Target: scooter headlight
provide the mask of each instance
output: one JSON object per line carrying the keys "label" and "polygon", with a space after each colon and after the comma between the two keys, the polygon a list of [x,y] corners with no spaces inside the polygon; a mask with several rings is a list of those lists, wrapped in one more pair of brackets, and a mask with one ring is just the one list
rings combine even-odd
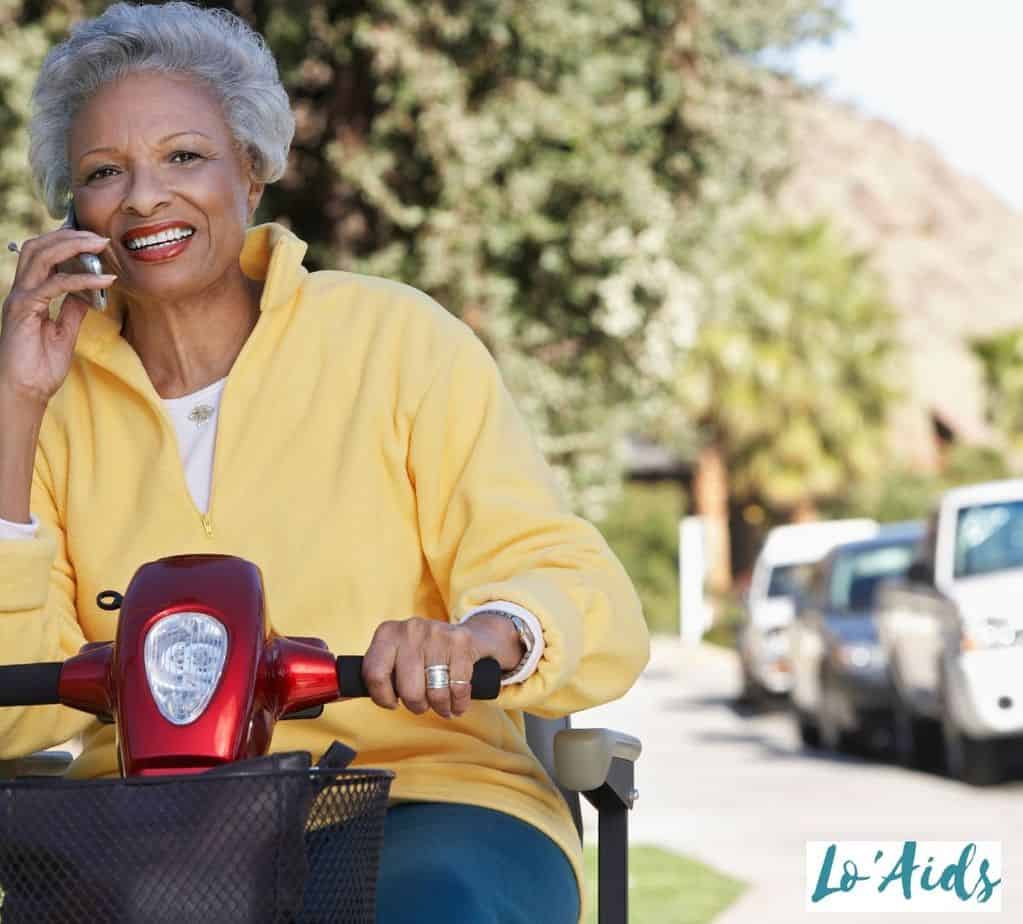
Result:
{"label": "scooter headlight", "polygon": [[195,612],[180,612],[162,618],[149,629],[144,644],[145,671],[150,690],[161,714],[174,725],[186,725],[199,718],[209,703],[221,677],[227,655],[227,631],[220,622],[207,614]]}

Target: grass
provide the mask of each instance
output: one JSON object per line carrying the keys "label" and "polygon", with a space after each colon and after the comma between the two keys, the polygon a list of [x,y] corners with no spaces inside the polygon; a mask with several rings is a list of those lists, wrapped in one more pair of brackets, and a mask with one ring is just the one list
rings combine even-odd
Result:
{"label": "grass", "polygon": [[[746,884],[693,859],[657,847],[645,846],[632,846],[629,852],[629,924],[706,924],[727,907],[745,890]],[[590,888],[587,924],[596,924],[597,861],[595,848],[587,847],[585,853],[586,880]]]}
{"label": "grass", "polygon": [[719,595],[715,602],[717,614],[713,624],[703,636],[703,641],[723,647],[733,649],[737,647],[737,637],[744,620],[743,607],[736,595]]}
{"label": "grass", "polygon": [[707,643],[730,649],[736,649],[738,644],[737,632],[738,626],[735,624],[727,624],[717,623],[711,626],[703,636],[702,640]]}

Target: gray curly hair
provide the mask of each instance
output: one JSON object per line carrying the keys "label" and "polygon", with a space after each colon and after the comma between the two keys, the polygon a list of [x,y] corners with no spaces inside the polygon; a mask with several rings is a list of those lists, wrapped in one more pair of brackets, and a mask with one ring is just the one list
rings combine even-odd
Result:
{"label": "gray curly hair", "polygon": [[115,3],[101,15],[74,26],[68,39],[50,51],[44,62],[32,95],[29,161],[38,188],[50,215],[60,219],[67,210],[71,185],[68,145],[71,124],[78,111],[101,86],[132,72],[180,73],[201,81],[217,95],[236,145],[250,157],[253,180],[270,184],[283,176],[294,131],[294,117],[273,56],[262,37],[235,15],[223,9],[206,10],[185,2],[169,2],[160,6]]}

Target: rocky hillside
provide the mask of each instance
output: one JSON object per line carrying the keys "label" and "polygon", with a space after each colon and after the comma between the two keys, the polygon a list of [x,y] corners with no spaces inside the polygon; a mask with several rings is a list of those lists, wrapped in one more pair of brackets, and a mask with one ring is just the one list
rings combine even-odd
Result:
{"label": "rocky hillside", "polygon": [[952,169],[929,144],[906,137],[890,124],[862,116],[846,106],[812,97],[788,102],[798,167],[781,193],[784,208],[800,221],[828,214],[855,245],[871,252],[900,316],[900,330],[907,352],[904,385],[908,399],[893,420],[894,449],[903,460],[929,468],[937,463],[936,428],[966,442],[990,442],[993,438],[984,421],[980,368],[967,349],[969,338],[1023,325],[1023,214],[1015,211],[979,182]]}

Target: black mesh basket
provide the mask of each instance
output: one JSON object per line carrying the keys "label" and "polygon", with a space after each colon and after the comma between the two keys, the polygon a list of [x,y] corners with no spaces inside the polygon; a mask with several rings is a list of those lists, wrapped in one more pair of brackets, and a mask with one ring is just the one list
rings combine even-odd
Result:
{"label": "black mesh basket", "polygon": [[392,773],[378,770],[314,770],[227,775],[206,774],[130,780],[66,781],[21,780],[0,785],[0,924],[192,924],[312,924],[374,922],[376,878]]}

